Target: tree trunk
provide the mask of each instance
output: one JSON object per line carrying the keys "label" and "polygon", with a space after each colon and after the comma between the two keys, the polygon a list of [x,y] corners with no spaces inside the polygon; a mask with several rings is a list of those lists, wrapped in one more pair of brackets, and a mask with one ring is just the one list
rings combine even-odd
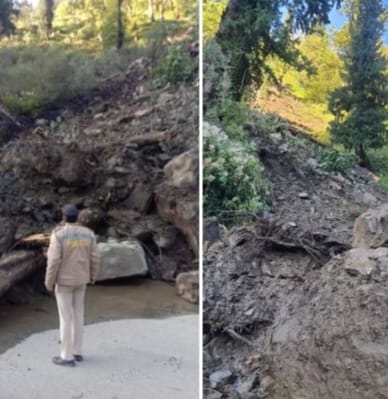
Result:
{"label": "tree trunk", "polygon": [[360,160],[360,166],[364,167],[369,170],[373,172],[373,168],[371,163],[368,157],[364,147],[362,144],[356,146],[355,151]]}
{"label": "tree trunk", "polygon": [[45,0],[45,11],[44,15],[45,21],[45,29],[47,38],[49,37],[52,31],[52,25],[54,17],[54,0]]}
{"label": "tree trunk", "polygon": [[155,21],[154,4],[154,0],[149,0],[148,3],[148,12],[149,20],[151,23]]}
{"label": "tree trunk", "polygon": [[252,38],[242,34],[238,28],[238,22],[241,12],[251,9],[252,13],[255,11],[255,3],[250,0],[229,0],[227,7],[222,16],[218,31],[216,35],[216,40],[220,45],[224,53],[229,59],[231,63],[231,96],[237,101],[241,100],[244,89],[250,81],[249,67],[250,65],[248,57],[252,50],[253,46]]}
{"label": "tree trunk", "polygon": [[117,20],[118,26],[117,46],[118,51],[119,50],[122,48],[124,40],[124,35],[122,19],[122,8],[121,10],[122,2],[124,0],[118,0],[118,4],[117,5],[118,8],[117,12],[118,10],[117,16],[118,14],[118,22]]}

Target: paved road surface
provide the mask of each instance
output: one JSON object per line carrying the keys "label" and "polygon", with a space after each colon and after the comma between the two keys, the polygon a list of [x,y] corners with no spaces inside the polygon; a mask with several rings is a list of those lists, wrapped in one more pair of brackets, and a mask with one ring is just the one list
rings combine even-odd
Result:
{"label": "paved road surface", "polygon": [[198,362],[198,316],[190,315],[157,320],[153,319],[133,319],[107,322],[86,326],[84,338],[84,351],[85,361],[74,368],[56,366],[51,363],[51,358],[58,354],[58,330],[52,330],[32,335],[24,341],[0,355],[0,399],[197,399],[199,375]]}

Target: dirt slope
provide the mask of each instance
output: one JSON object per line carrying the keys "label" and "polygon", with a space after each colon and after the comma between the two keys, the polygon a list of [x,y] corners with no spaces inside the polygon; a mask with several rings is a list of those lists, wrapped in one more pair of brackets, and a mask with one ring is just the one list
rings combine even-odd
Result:
{"label": "dirt slope", "polygon": [[219,241],[205,243],[204,268],[204,383],[206,398],[335,399],[366,399],[387,398],[388,386],[387,368],[388,364],[388,281],[383,278],[368,278],[345,271],[343,259],[352,243],[352,230],[355,219],[366,210],[387,202],[388,194],[374,180],[374,176],[359,166],[343,174],[330,174],[322,171],[313,157],[311,147],[278,134],[264,135],[257,133],[255,140],[271,186],[272,197],[269,209],[251,225],[226,231]]}
{"label": "dirt slope", "polygon": [[[77,204],[84,212],[84,222],[96,231],[100,240],[115,237],[135,236],[142,241],[149,257],[150,271],[153,278],[172,280],[181,271],[195,268],[195,249],[188,244],[194,240],[185,231],[191,232],[198,223],[197,199],[198,183],[197,130],[198,122],[197,82],[192,82],[175,87],[153,88],[150,61],[141,57],[129,65],[126,73],[116,77],[98,92],[94,92],[83,102],[78,99],[47,111],[33,125],[21,131],[16,139],[9,142],[0,148],[0,252],[5,253],[15,246],[24,236],[40,232],[49,232],[60,219],[60,207],[69,202]],[[190,150],[193,159],[191,172],[195,177],[178,188],[170,182],[164,171],[164,167],[177,156]],[[179,214],[179,207],[182,203],[191,208],[191,216],[184,221],[193,229],[188,231],[174,225],[174,218],[166,219],[157,200],[164,196],[170,198],[172,202],[166,204],[173,215]]]}

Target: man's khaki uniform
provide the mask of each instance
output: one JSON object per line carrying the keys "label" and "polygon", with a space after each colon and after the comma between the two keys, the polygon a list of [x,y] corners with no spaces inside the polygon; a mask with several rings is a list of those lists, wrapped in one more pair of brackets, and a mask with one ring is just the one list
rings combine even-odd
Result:
{"label": "man's khaki uniform", "polygon": [[73,354],[82,355],[82,338],[84,319],[84,298],[87,284],[96,280],[99,264],[99,255],[96,242],[96,238],[93,232],[87,228],[74,223],[67,223],[52,232],[47,255],[47,267],[45,281],[46,288],[51,292],[55,285],[55,293],[57,302],[60,324],[61,358],[65,360],[73,360]]}

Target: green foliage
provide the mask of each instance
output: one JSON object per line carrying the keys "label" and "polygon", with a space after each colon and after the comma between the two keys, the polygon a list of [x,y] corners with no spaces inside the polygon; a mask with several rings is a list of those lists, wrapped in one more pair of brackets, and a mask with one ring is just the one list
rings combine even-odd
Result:
{"label": "green foliage", "polygon": [[[282,1],[265,0],[260,2],[252,0],[229,0],[227,9],[222,18],[216,37],[224,52],[230,60],[231,66],[231,79],[232,83],[231,94],[235,99],[240,99],[245,86],[252,81],[259,86],[263,83],[264,74],[274,75],[266,63],[267,56],[275,55],[287,63],[295,66],[300,70],[309,65],[306,60],[300,61],[300,53],[295,46],[297,40],[293,34],[296,31],[307,33],[319,22],[328,23],[328,15],[332,7],[340,2],[335,0],[327,0],[319,2],[319,7],[316,0],[307,0],[302,2],[294,0]],[[285,9],[289,12],[284,19]]]}
{"label": "green foliage", "polygon": [[222,14],[225,9],[227,4],[227,0],[203,0],[203,37],[205,42],[212,40],[215,36],[220,24]]}
{"label": "green foliage", "polygon": [[353,4],[351,21],[349,25],[350,43],[344,54],[345,72],[345,85],[332,93],[329,104],[330,111],[337,117],[331,124],[331,133],[334,141],[344,145],[346,149],[355,149],[356,153],[362,160],[367,162],[366,148],[377,148],[383,146],[387,139],[386,123],[388,115],[387,111],[388,95],[387,89],[388,81],[386,71],[387,61],[381,51],[381,40],[384,30],[383,14],[384,10],[381,0],[359,0]]}
{"label": "green foliage", "polygon": [[323,170],[332,173],[344,172],[354,166],[356,162],[356,158],[354,154],[349,154],[341,153],[333,149],[322,147],[316,146],[315,153],[315,157],[318,161],[318,167]]}
{"label": "green foliage", "polygon": [[368,151],[368,156],[371,162],[374,171],[379,177],[379,182],[384,188],[388,189],[388,144],[383,147],[375,150]]}
{"label": "green foliage", "polygon": [[47,48],[31,47],[29,48],[16,48],[0,49],[0,96],[0,100],[12,111],[18,113],[34,114],[51,102],[67,99],[98,86],[101,80],[120,70],[125,70],[130,58],[127,54],[114,52],[95,57],[91,55],[67,51],[63,49],[52,47]]}
{"label": "green foliage", "polygon": [[210,108],[213,104],[217,104],[225,100],[229,94],[231,84],[229,74],[228,58],[224,55],[220,46],[214,39],[204,45],[203,50],[203,80],[204,102],[204,108]]}
{"label": "green foliage", "polygon": [[263,168],[250,145],[231,139],[217,127],[205,123],[203,131],[204,143],[203,151],[204,163],[203,181],[204,187],[204,214],[208,216],[216,214],[221,215],[233,215],[234,217],[226,219],[235,223],[243,221],[240,214],[249,213],[257,213],[263,211],[265,207],[265,200],[268,190],[268,184],[263,175]]}
{"label": "green foliage", "polygon": [[[102,45],[104,49],[115,48],[119,48],[118,44],[120,40],[119,35],[121,35],[122,42],[127,41],[124,37],[124,32],[121,27],[121,31],[118,20],[119,18],[119,14],[116,6],[112,11],[109,12],[106,18],[103,23],[102,28],[101,35]],[[122,20],[124,24],[127,22]],[[122,15],[120,14],[122,19],[123,19]]]}
{"label": "green foliage", "polygon": [[175,84],[191,80],[196,76],[198,69],[197,59],[191,57],[187,49],[179,44],[170,46],[160,60],[156,71],[157,83],[162,85],[168,83]]}
{"label": "green foliage", "polygon": [[227,133],[228,137],[239,141],[246,141],[249,135],[248,132],[258,131],[267,134],[281,132],[287,128],[287,124],[283,121],[275,114],[262,114],[256,110],[251,109],[247,104],[231,100],[225,100],[219,104],[221,105],[210,108],[206,114],[206,119],[214,124],[221,125],[225,133]]}

